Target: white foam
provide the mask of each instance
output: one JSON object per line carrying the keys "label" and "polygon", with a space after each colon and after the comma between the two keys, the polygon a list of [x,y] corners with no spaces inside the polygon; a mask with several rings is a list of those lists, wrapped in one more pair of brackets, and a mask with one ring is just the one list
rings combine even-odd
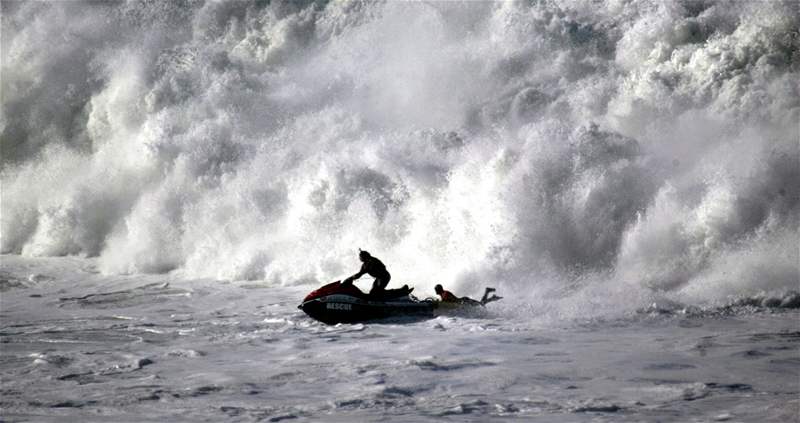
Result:
{"label": "white foam", "polygon": [[350,274],[357,268],[356,248],[368,249],[388,264],[395,280],[428,293],[436,282],[475,296],[486,284],[536,305],[537,313],[554,316],[592,314],[647,305],[653,295],[674,294],[687,302],[717,301],[735,295],[796,288],[796,246],[800,214],[797,131],[800,109],[797,56],[790,41],[800,23],[795,2],[734,2],[682,4],[609,2],[601,6],[505,3],[272,5],[265,7],[212,3],[200,6],[130,3],[92,7],[73,2],[27,3],[8,8],[3,14],[2,89],[4,94],[1,251],[11,254],[99,256],[99,268],[106,273],[179,272],[186,277],[263,280],[270,284],[319,284]]}

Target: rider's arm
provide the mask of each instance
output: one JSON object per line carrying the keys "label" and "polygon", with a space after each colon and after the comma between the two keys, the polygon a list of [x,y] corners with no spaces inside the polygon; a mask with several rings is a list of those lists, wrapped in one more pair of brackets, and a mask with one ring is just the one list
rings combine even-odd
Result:
{"label": "rider's arm", "polygon": [[359,278],[365,274],[366,272],[366,263],[364,263],[359,271],[355,274],[347,278],[346,281],[352,281]]}

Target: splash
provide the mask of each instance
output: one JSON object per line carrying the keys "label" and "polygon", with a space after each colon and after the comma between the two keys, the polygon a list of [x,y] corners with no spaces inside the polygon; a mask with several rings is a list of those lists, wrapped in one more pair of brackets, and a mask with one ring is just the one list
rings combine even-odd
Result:
{"label": "splash", "polygon": [[608,2],[602,6],[580,2],[489,3],[309,2],[10,2],[2,4],[2,252],[26,255],[96,255],[105,273],[180,271],[189,276],[264,280],[276,284],[316,283],[335,279],[353,271],[356,247],[368,249],[387,263],[397,280],[422,285],[440,282],[467,290],[490,284],[538,298],[568,297],[575,307],[599,297],[641,297],[632,307],[666,292],[693,303],[797,288],[800,229],[800,102],[799,7],[797,2]]}

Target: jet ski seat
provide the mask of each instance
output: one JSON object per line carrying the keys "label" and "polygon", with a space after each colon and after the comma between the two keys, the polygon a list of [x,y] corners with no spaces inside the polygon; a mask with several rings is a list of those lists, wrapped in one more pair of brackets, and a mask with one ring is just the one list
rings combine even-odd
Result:
{"label": "jet ski seat", "polygon": [[379,296],[375,297],[371,296],[372,299],[383,300],[393,299],[399,297],[406,296],[412,292],[414,288],[409,288],[408,285],[404,285],[403,287],[395,289],[384,290]]}

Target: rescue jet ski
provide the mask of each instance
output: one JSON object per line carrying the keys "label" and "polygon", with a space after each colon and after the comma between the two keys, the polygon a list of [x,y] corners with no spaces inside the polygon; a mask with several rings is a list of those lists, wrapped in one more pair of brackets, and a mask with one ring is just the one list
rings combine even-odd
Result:
{"label": "rescue jet ski", "polygon": [[394,318],[405,319],[410,318],[416,320],[434,317],[435,302],[430,300],[419,300],[410,294],[413,288],[404,287],[399,289],[386,290],[378,299],[363,292],[353,284],[343,285],[339,280],[321,287],[309,293],[298,307],[311,317],[327,324],[346,323],[351,323]]}

